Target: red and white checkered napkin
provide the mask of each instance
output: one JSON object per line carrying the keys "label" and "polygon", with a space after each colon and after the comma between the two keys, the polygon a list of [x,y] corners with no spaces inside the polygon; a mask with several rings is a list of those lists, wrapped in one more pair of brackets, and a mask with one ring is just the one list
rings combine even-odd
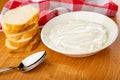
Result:
{"label": "red and white checkered napkin", "polygon": [[48,21],[54,17],[67,12],[78,11],[91,11],[96,12],[109,16],[115,16],[118,10],[118,5],[117,5],[113,2],[110,0],[9,0],[5,5],[1,13],[3,15],[9,10],[15,8],[19,6],[27,5],[29,4],[33,6],[34,6],[39,9],[40,17],[39,21],[39,25],[43,25]]}

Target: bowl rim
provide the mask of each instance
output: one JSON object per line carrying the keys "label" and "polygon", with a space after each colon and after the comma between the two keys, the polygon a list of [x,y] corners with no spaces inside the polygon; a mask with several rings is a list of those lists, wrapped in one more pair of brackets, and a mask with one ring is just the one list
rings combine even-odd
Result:
{"label": "bowl rim", "polygon": [[46,45],[45,46],[52,50],[61,54],[73,56],[76,55],[74,56],[78,55],[82,55],[81,56],[87,55],[85,56],[90,55],[95,54],[95,53],[100,51],[108,47],[113,44],[116,40],[118,36],[119,32],[118,26],[117,25],[114,20],[113,20],[107,16],[104,15],[99,13],[87,11],[75,11],[77,12],[72,12],[61,14],[62,15],[56,17],[59,17],[63,15],[72,14],[77,13],[75,14],[82,13],[89,13],[87,14],[91,13],[104,16],[106,18],[110,20],[111,20],[111,23],[112,21],[115,25],[116,31],[116,36],[114,36],[114,38],[108,45],[104,46],[99,49],[92,51],[84,53],[76,52],[78,53],[72,53],[64,51],[61,51],[57,49],[46,43],[43,37],[44,35],[43,36],[43,31],[45,26],[49,24],[47,23],[50,23],[50,21],[52,21],[57,18],[55,17],[46,23],[43,27],[41,31],[41,34],[40,34],[42,42]]}

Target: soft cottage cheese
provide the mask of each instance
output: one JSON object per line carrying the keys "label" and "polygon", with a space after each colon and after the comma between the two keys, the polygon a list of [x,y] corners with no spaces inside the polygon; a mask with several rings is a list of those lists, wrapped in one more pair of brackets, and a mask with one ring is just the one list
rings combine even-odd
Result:
{"label": "soft cottage cheese", "polygon": [[108,38],[107,31],[105,27],[101,24],[96,23],[92,22],[85,21],[75,20],[72,20],[68,21],[68,23],[64,23],[57,25],[55,25],[55,26],[51,31],[49,36],[50,42],[53,46],[59,50],[60,50],[67,53],[76,53],[74,52],[79,53],[77,52],[82,53],[91,52],[100,48],[103,47],[106,42],[107,42]]}

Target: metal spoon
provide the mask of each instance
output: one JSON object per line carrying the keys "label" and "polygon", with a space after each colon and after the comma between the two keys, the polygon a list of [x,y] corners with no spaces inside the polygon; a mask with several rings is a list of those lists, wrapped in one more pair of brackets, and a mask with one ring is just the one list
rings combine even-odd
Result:
{"label": "metal spoon", "polygon": [[22,72],[26,72],[31,70],[37,66],[45,59],[46,53],[45,51],[40,51],[42,52],[38,52],[33,54],[29,56],[23,60],[22,61],[19,65],[18,67],[9,67],[0,69],[0,72],[2,72],[10,70],[18,70]]}

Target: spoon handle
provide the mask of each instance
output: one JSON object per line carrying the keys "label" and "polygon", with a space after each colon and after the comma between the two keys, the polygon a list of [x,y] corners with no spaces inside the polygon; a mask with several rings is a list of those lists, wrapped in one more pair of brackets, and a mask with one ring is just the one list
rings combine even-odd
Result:
{"label": "spoon handle", "polygon": [[4,68],[0,69],[0,72],[2,72],[14,69],[15,68],[9,67]]}

